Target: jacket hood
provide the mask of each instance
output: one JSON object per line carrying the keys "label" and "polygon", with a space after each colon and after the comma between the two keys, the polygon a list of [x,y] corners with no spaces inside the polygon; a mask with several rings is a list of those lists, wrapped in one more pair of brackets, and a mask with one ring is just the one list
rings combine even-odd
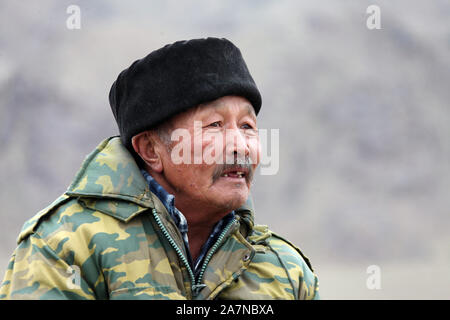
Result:
{"label": "jacket hood", "polygon": [[[92,153],[87,156],[66,193],[70,197],[77,197],[86,206],[114,217],[126,222],[138,214],[150,208],[156,208],[157,197],[151,192],[147,183],[133,157],[122,143],[120,137],[117,136],[106,139],[100,143]],[[250,196],[246,203],[240,208],[234,211],[245,224],[248,232],[253,228],[253,204]]]}

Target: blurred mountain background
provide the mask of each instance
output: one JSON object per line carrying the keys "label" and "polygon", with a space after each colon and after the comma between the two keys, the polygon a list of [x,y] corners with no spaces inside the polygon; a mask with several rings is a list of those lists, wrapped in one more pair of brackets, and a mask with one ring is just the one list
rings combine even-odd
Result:
{"label": "blurred mountain background", "polygon": [[[280,129],[279,171],[274,175],[257,175],[253,189],[257,223],[267,225],[299,246],[310,259],[319,278],[322,299],[450,299],[450,4],[447,0],[345,1],[248,1],[168,1],[70,0],[22,1],[2,0],[0,7],[0,277],[16,245],[15,241],[23,223],[65,191],[86,156],[103,138],[119,134],[108,103],[109,88],[121,70],[153,50],[178,40],[211,36],[228,38],[240,48],[263,97],[263,106],[259,118],[259,128]],[[381,8],[381,29],[368,30],[366,8],[373,3]],[[381,289],[371,291],[366,285],[369,265],[378,265],[381,272]],[[81,10],[81,29],[67,29],[67,8],[76,4]]]}

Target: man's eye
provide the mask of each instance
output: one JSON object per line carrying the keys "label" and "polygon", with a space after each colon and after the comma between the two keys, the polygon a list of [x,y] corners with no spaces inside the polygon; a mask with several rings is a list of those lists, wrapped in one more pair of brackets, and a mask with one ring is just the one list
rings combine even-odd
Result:
{"label": "man's eye", "polygon": [[208,125],[208,127],[220,127],[220,123],[221,122],[217,121],[215,122],[214,122]]}
{"label": "man's eye", "polygon": [[248,124],[246,124],[242,125],[242,128],[245,129],[253,129],[253,127],[252,126]]}

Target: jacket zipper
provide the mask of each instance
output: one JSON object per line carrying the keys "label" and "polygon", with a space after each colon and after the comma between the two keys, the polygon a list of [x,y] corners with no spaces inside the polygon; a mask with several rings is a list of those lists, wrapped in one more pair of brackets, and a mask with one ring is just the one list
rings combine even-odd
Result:
{"label": "jacket zipper", "polygon": [[170,244],[173,248],[180,259],[187,269],[190,277],[192,294],[194,297],[198,295],[199,291],[207,285],[205,284],[201,284],[202,279],[207,266],[213,255],[220,245],[223,239],[229,230],[236,220],[234,217],[223,230],[207,255],[202,265],[199,275],[198,279],[196,282],[194,274],[187,260],[182,251],[178,246],[169,233],[157,213],[156,209],[152,208],[152,213],[158,226]]}
{"label": "jacket zipper", "polygon": [[203,263],[198,277],[197,283],[199,286],[201,282],[207,266],[209,262],[213,255],[220,245],[222,243],[223,239],[236,220],[234,217],[233,218],[222,231],[217,240],[210,250],[205,259]]}

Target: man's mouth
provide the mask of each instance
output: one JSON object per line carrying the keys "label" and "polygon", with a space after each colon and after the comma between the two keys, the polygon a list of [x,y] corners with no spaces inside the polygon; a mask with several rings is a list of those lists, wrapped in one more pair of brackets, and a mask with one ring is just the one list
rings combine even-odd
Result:
{"label": "man's mouth", "polygon": [[245,178],[246,173],[241,171],[232,171],[234,172],[225,173],[222,175],[220,176],[223,177],[240,178]]}
{"label": "man's mouth", "polygon": [[241,179],[245,179],[248,175],[248,169],[244,167],[236,166],[237,167],[228,168],[222,173],[220,177],[232,178]]}
{"label": "man's mouth", "polygon": [[253,179],[253,168],[250,163],[240,164],[237,163],[233,164],[222,164],[217,166],[214,171],[212,179],[213,183],[219,179],[228,179],[231,181],[242,182],[242,179],[245,179],[246,183],[250,183]]}

